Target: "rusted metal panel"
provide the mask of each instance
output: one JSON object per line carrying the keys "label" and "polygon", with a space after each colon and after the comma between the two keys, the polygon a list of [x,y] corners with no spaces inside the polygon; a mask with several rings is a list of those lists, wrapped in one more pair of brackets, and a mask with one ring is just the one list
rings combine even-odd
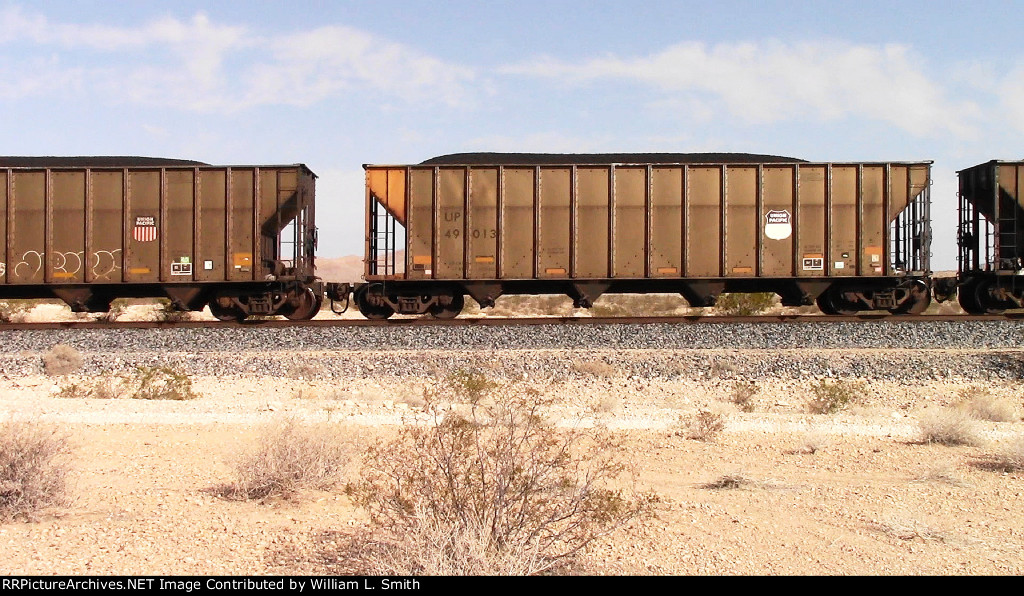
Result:
{"label": "rusted metal panel", "polygon": [[680,277],[682,269],[682,253],[683,169],[679,167],[652,167],[650,175],[650,238],[648,271],[650,277]]}
{"label": "rusted metal panel", "polygon": [[123,211],[125,188],[125,170],[92,170],[90,178],[90,192],[88,197],[91,208],[87,233],[88,238],[87,243],[90,247],[88,281],[96,283],[117,283],[126,281],[124,246],[125,229]]}
{"label": "rusted metal panel", "polygon": [[538,277],[543,278],[551,277],[564,278],[569,276],[570,268],[571,204],[572,168],[540,168],[539,200],[538,253]]}
{"label": "rusted metal panel", "polygon": [[574,259],[576,276],[580,278],[591,278],[600,279],[609,277],[609,246],[610,230],[609,207],[610,172],[608,168],[588,167],[578,167],[576,171],[576,198]]}
{"label": "rusted metal panel", "polygon": [[460,279],[464,277],[465,213],[465,190],[467,169],[442,168],[438,172],[436,179],[437,189],[436,201],[435,256],[435,277],[442,279]]}
{"label": "rusted metal panel", "polygon": [[498,253],[497,236],[498,224],[497,220],[499,172],[497,168],[476,168],[470,171],[470,197],[467,226],[467,265],[468,277],[472,279],[494,279],[497,275],[497,257]]}
{"label": "rusted metal panel", "polygon": [[828,246],[826,239],[826,198],[828,183],[828,165],[799,165],[798,200],[799,222],[794,222],[798,246],[797,255],[800,260],[797,275],[801,277],[820,277],[827,274]]}
{"label": "rusted metal panel", "polygon": [[754,277],[757,273],[757,251],[759,232],[759,217],[757,212],[758,182],[759,169],[755,166],[730,166],[727,170],[725,249],[726,253],[725,277]]}
{"label": "rusted metal panel", "polygon": [[199,209],[199,216],[197,229],[199,258],[203,260],[203,266],[195,277],[200,281],[217,281],[225,279],[231,265],[228,261],[226,246],[227,184],[227,173],[222,170],[200,170],[199,175],[198,191],[196,199]]}
{"label": "rusted metal panel", "polygon": [[646,168],[636,167],[615,167],[614,172],[614,193],[613,266],[612,277],[640,278],[645,276],[646,251],[646,207],[647,199]]}
{"label": "rusted metal panel", "polygon": [[715,166],[691,166],[688,175],[686,227],[686,274],[691,277],[718,277],[720,273],[720,256],[722,252],[721,232],[722,176],[722,168]]}
{"label": "rusted metal panel", "polygon": [[503,172],[502,219],[502,227],[499,231],[501,258],[501,277],[505,279],[528,279],[534,277],[535,259],[534,251],[535,233],[535,197],[536,185],[534,168],[506,167]]}
{"label": "rusted metal panel", "polygon": [[48,265],[45,269],[49,276],[48,282],[65,283],[84,283],[86,266],[85,235],[85,226],[81,216],[85,209],[86,175],[85,171],[51,171],[47,230],[48,234],[47,243]]}
{"label": "rusted metal panel", "polygon": [[[0,218],[0,284],[7,284],[8,243],[9,245],[8,226],[8,218]],[[0,170],[0,211],[9,214],[8,207],[8,189],[10,178],[6,170]]]}
{"label": "rusted metal panel", "polygon": [[886,189],[885,176],[886,168],[881,165],[864,165],[861,169],[861,221],[858,252],[860,256],[857,272],[861,276],[885,276],[886,250],[886,231],[889,222],[885,215],[885,195]]}
{"label": "rusted metal panel", "polygon": [[250,168],[231,168],[229,181],[230,205],[228,228],[229,262],[228,279],[234,281],[244,281],[253,280],[256,272],[253,236],[253,223],[255,202],[255,170]]}
{"label": "rusted metal panel", "polygon": [[859,218],[858,171],[855,166],[835,165],[831,167],[830,190],[829,228],[827,232],[830,245],[830,258],[826,266],[831,276],[852,276],[856,274],[857,266],[857,243]]}
{"label": "rusted metal panel", "polygon": [[796,201],[794,192],[795,166],[764,166],[762,170],[762,181],[760,215],[758,219],[760,243],[759,274],[766,277],[783,277],[795,275],[794,258],[794,233],[793,224],[795,217],[794,205]]}
{"label": "rusted metal panel", "polygon": [[45,280],[44,271],[46,247],[46,202],[48,171],[37,170],[35,171],[12,171],[11,193],[8,199],[8,220],[10,239],[8,262],[8,283],[17,284],[42,284]]}
{"label": "rusted metal panel", "polygon": [[194,214],[195,208],[195,170],[171,170],[165,172],[164,206],[162,210],[162,220],[171,224],[163,227],[168,232],[160,236],[163,248],[160,271],[162,279],[169,282],[192,281],[195,277],[195,262],[190,270],[182,271],[182,267],[173,268],[171,263],[181,263],[184,259],[190,262],[195,254]]}
{"label": "rusted metal panel", "polygon": [[410,279],[428,279],[433,276],[434,268],[433,248],[434,244],[434,181],[433,168],[412,168],[409,174],[409,195],[407,239],[407,274]]}
{"label": "rusted metal panel", "polygon": [[160,216],[161,178],[161,170],[129,170],[128,174],[126,208],[124,212],[125,226],[128,231],[125,268],[127,282],[158,282],[161,267],[159,249],[159,238],[168,232]]}

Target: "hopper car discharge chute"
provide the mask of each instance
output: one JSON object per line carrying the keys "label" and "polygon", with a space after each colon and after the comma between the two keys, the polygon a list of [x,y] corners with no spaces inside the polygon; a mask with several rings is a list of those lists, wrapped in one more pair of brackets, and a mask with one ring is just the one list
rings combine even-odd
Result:
{"label": "hopper car discharge chute", "polygon": [[[355,304],[367,318],[387,318],[395,312],[449,318],[459,315],[467,295],[488,308],[503,294],[565,294],[579,307],[590,307],[603,293],[678,293],[692,306],[712,306],[722,292],[775,292],[785,305],[817,304],[828,315],[882,309],[899,314],[921,313],[930,303],[930,162],[810,163],[788,158],[743,154],[457,154],[414,165],[366,165],[364,282],[352,288]],[[346,292],[327,292],[333,298],[348,297]]]}

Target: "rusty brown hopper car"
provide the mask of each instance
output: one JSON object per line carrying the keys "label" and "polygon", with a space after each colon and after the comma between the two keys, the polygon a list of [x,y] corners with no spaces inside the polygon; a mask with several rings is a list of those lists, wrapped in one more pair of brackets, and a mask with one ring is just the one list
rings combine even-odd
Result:
{"label": "rusty brown hopper car", "polygon": [[680,293],[691,305],[708,306],[723,292],[776,292],[786,305],[817,304],[831,315],[881,308],[898,313],[919,313],[929,304],[929,191],[931,162],[809,163],[786,158],[727,154],[543,155],[489,154],[491,158],[450,156],[415,165],[366,165],[366,282],[355,289],[356,304],[367,317],[382,318],[396,312],[457,316],[467,294],[486,307],[502,294],[567,294],[580,306],[590,306],[602,293]]}
{"label": "rusty brown hopper car", "polygon": [[1000,313],[1006,310],[1024,307],[1024,282],[1021,278],[1024,268],[1024,165],[1021,161],[990,161],[958,172],[959,183],[958,272],[957,284],[960,304],[969,314]]}
{"label": "rusty brown hopper car", "polygon": [[199,310],[208,304],[217,318],[240,319],[253,314],[279,314],[298,319],[312,317],[318,309],[322,289],[314,275],[314,174],[304,165],[262,166],[212,166],[191,162],[138,158],[0,158],[0,239],[0,298],[60,298],[77,311],[105,311],[115,298],[166,297],[180,310]]}

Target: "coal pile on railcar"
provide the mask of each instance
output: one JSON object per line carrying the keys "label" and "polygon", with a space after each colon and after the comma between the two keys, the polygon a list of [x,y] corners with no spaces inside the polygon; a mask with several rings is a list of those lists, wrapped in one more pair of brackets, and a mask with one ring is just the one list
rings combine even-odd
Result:
{"label": "coal pile on railcar", "polygon": [[133,156],[0,156],[0,167],[5,168],[90,168],[119,167],[141,167],[206,166],[210,164],[198,161],[168,158]]}
{"label": "coal pile on railcar", "polygon": [[656,164],[738,163],[797,163],[807,161],[802,159],[780,156],[745,153],[576,153],[513,153],[478,152],[474,153],[458,153],[439,156],[423,161],[421,165],[544,165],[561,164],[578,165],[651,163]]}

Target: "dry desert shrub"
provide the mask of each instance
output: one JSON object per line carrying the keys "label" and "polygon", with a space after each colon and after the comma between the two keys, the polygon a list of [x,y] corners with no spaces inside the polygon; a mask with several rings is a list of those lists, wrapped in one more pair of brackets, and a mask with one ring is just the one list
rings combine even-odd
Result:
{"label": "dry desert shrub", "polygon": [[578,359],[574,359],[571,366],[572,370],[580,374],[604,378],[615,376],[618,371],[615,366],[602,360],[595,360],[585,361]]}
{"label": "dry desert shrub", "polygon": [[980,440],[971,417],[961,410],[946,408],[936,408],[923,412],[918,422],[922,441],[926,443],[936,443],[949,446],[968,445],[977,445]]}
{"label": "dry desert shrub", "polygon": [[977,419],[995,422],[1013,422],[1020,419],[1020,414],[1015,404],[1007,399],[996,396],[987,388],[969,388],[961,391],[960,406]]}
{"label": "dry desert shrub", "polygon": [[598,402],[593,406],[593,410],[598,413],[613,414],[621,411],[623,407],[622,399],[619,395],[606,394],[600,398]]}
{"label": "dry desert shrub", "polygon": [[34,308],[34,304],[28,301],[14,300],[9,301],[4,301],[0,302],[0,323],[19,323],[24,322],[27,317],[29,312]]}
{"label": "dry desert shrub", "polygon": [[897,539],[904,540],[938,541],[945,542],[948,538],[946,533],[935,529],[915,518],[909,515],[894,513],[889,513],[881,520],[868,524],[878,531]]}
{"label": "dry desert shrub", "polygon": [[620,486],[627,469],[611,439],[599,433],[557,429],[543,418],[541,411],[548,403],[540,395],[508,383],[487,389],[486,399],[477,399],[464,415],[451,410],[442,414],[432,395],[427,406],[434,414],[429,424],[405,426],[395,441],[369,449],[359,482],[349,487],[350,494],[367,510],[376,528],[362,542],[375,545],[364,570],[376,574],[447,574],[529,575],[571,570],[586,545],[649,511],[654,497],[624,491]]}
{"label": "dry desert shrub", "polygon": [[104,372],[98,376],[85,379],[65,385],[57,392],[57,397],[64,398],[117,399],[127,395],[130,390],[128,377],[110,372]]}
{"label": "dry desert shrub", "polygon": [[543,295],[539,296],[525,295],[507,295],[499,298],[494,306],[488,313],[495,316],[531,316],[535,315],[570,316],[574,310],[572,300],[568,296],[560,295]]}
{"label": "dry desert shrub", "polygon": [[731,473],[722,476],[711,482],[700,485],[701,488],[712,490],[730,490],[742,488],[755,483],[743,473]]}
{"label": "dry desert shrub", "polygon": [[679,424],[679,428],[674,434],[689,439],[709,442],[714,440],[725,427],[725,425],[722,415],[708,410],[700,410],[694,415],[680,419]]}
{"label": "dry desert shrub", "polygon": [[39,511],[47,507],[66,505],[69,501],[67,494],[71,452],[68,435],[56,427],[30,422],[5,422],[0,427],[0,523],[20,518],[33,519]]}
{"label": "dry desert shrub", "polygon": [[303,380],[315,380],[323,372],[322,367],[308,362],[298,362],[289,366],[286,374],[288,378]]}
{"label": "dry desert shrub", "polygon": [[678,294],[650,294],[640,295],[618,294],[606,294],[597,299],[590,311],[591,315],[595,317],[663,316],[670,316],[678,314],[679,310],[687,306]]}
{"label": "dry desert shrub", "polygon": [[729,397],[729,401],[735,405],[741,411],[747,413],[753,412],[755,408],[754,399],[759,392],[759,388],[755,382],[738,382],[734,385]]}
{"label": "dry desert shrub", "polygon": [[199,398],[198,394],[193,390],[191,377],[186,373],[178,371],[170,367],[156,367],[140,366],[131,374],[120,374],[107,371],[97,376],[70,383],[61,388],[57,396],[63,398],[115,399],[124,397],[149,400],[189,400]]}
{"label": "dry desert shrub", "polygon": [[991,467],[998,470],[1006,472],[1019,472],[1024,471],[1024,436],[1019,436],[1003,447],[991,457]]}
{"label": "dry desert shrub", "polygon": [[787,452],[790,454],[814,454],[828,445],[830,441],[827,435],[819,431],[810,431],[801,440],[797,447]]}
{"label": "dry desert shrub", "polygon": [[125,299],[116,299],[111,302],[110,308],[105,312],[100,314],[96,321],[108,323],[116,322],[120,317],[127,313],[129,302]]}
{"label": "dry desert shrub", "polygon": [[864,391],[864,383],[842,380],[831,382],[824,379],[820,379],[811,385],[811,389],[813,396],[808,405],[808,410],[814,414],[827,414],[834,413],[861,399]]}
{"label": "dry desert shrub", "polygon": [[339,431],[328,425],[308,425],[293,419],[288,419],[269,426],[259,435],[252,450],[236,458],[233,464],[235,479],[233,483],[217,488],[216,492],[227,498],[242,500],[266,500],[274,498],[294,499],[305,489],[327,490],[338,484],[350,459],[350,448]]}
{"label": "dry desert shrub", "polygon": [[65,344],[55,344],[51,350],[42,356],[44,372],[49,375],[65,375],[70,374],[80,369],[83,364],[83,358],[80,352],[73,347]]}
{"label": "dry desert shrub", "polygon": [[931,464],[925,469],[921,475],[913,480],[917,482],[933,482],[946,484],[954,486],[966,486],[966,483],[956,474],[953,466],[948,462],[936,462]]}
{"label": "dry desert shrub", "polygon": [[714,307],[716,313],[732,316],[748,316],[761,313],[776,305],[776,294],[772,293],[724,293],[719,296]]}

